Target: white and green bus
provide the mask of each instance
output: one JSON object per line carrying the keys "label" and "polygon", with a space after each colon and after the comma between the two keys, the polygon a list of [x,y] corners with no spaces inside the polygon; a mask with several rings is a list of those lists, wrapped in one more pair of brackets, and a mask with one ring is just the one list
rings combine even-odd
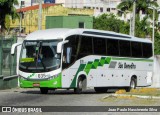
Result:
{"label": "white and green bus", "polygon": [[63,89],[74,89],[75,93],[80,93],[84,90],[89,87],[94,88],[96,92],[106,92],[110,88],[124,88],[128,91],[133,88],[145,86],[150,86],[152,82],[153,58],[152,43],[149,39],[142,39],[127,35],[108,31],[103,31],[92,29],[66,29],[57,29],[39,30],[32,33],[28,35],[22,43],[17,43],[13,45],[11,50],[11,54],[14,54],[15,47],[19,45],[22,45],[18,67],[18,72],[20,87],[25,88],[40,88],[41,93],[44,94],[48,93],[48,90]]}

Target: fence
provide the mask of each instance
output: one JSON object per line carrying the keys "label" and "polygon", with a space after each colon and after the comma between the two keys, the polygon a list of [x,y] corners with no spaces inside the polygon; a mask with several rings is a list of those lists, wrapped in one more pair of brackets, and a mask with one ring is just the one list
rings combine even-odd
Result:
{"label": "fence", "polygon": [[[0,36],[0,89],[4,89],[8,88],[17,87],[18,78],[16,76],[16,55],[17,57],[16,53],[14,56],[11,56],[10,51],[11,53],[11,48],[12,44],[17,42],[17,36],[14,36],[6,38],[5,36]],[[8,76],[14,76],[12,77],[6,77]]]}

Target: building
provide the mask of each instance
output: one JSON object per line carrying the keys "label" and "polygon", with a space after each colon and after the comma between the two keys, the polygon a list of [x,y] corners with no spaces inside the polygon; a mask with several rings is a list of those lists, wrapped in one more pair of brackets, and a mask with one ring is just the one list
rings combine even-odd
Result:
{"label": "building", "polygon": [[[18,9],[22,6],[23,7],[25,7],[37,5],[39,4],[39,0],[18,0],[19,4],[19,5],[15,7]],[[51,3],[55,4],[56,2],[56,0],[42,0],[42,3]],[[65,0],[58,0],[57,4],[58,3],[61,3]],[[22,3],[22,4],[21,5],[21,3]]]}
{"label": "building", "polygon": [[[80,15],[70,15],[68,16],[47,16],[46,19],[46,29],[53,28],[85,28],[92,29],[93,27],[93,18],[92,16]],[[73,21],[70,21],[71,20]]]}
{"label": "building", "polygon": [[[66,16],[72,14],[83,15],[87,15],[92,16],[94,12],[93,11],[92,9],[83,9],[67,8],[63,7],[62,4],[43,4],[42,7],[43,8],[42,11],[42,27],[40,28],[45,29],[46,16]],[[17,12],[19,12],[22,16],[22,22],[21,26],[22,28],[21,32],[27,34],[36,30],[38,30],[38,16],[39,18],[38,13],[39,5],[36,5],[32,6],[26,7],[18,9],[17,8]],[[16,30],[18,32],[19,32],[20,26],[20,20],[18,19],[16,19],[14,23],[11,20],[10,28]]]}
{"label": "building", "polygon": [[122,1],[120,0],[65,0],[64,6],[67,7],[74,8],[78,8],[93,9],[94,11],[94,16],[96,16],[100,15],[104,13],[112,13],[117,14],[117,8],[116,10],[117,5]]}

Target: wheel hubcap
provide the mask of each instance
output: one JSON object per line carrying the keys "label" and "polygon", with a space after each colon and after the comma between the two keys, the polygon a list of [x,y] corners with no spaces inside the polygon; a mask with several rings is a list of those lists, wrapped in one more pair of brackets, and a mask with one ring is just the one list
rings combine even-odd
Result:
{"label": "wheel hubcap", "polygon": [[79,89],[82,89],[82,81],[80,81],[79,84]]}

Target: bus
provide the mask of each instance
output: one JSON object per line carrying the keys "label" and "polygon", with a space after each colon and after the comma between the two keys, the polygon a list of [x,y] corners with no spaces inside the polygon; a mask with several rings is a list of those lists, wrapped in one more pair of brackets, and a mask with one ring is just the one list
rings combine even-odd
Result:
{"label": "bus", "polygon": [[93,88],[97,92],[107,92],[108,89],[113,88],[124,88],[127,92],[137,87],[141,87],[150,86],[152,83],[153,59],[153,49],[152,42],[148,39],[144,39],[118,33],[93,29],[76,29],[58,28],[56,29],[39,30],[30,34],[24,39],[23,43],[16,43],[12,45],[11,54],[14,55],[15,49],[18,45],[22,45],[19,59],[18,70],[19,81],[20,87],[25,88],[40,88],[40,92],[43,94],[47,94],[48,90],[63,89],[74,89],[74,92],[79,94],[83,91],[88,88]]}

